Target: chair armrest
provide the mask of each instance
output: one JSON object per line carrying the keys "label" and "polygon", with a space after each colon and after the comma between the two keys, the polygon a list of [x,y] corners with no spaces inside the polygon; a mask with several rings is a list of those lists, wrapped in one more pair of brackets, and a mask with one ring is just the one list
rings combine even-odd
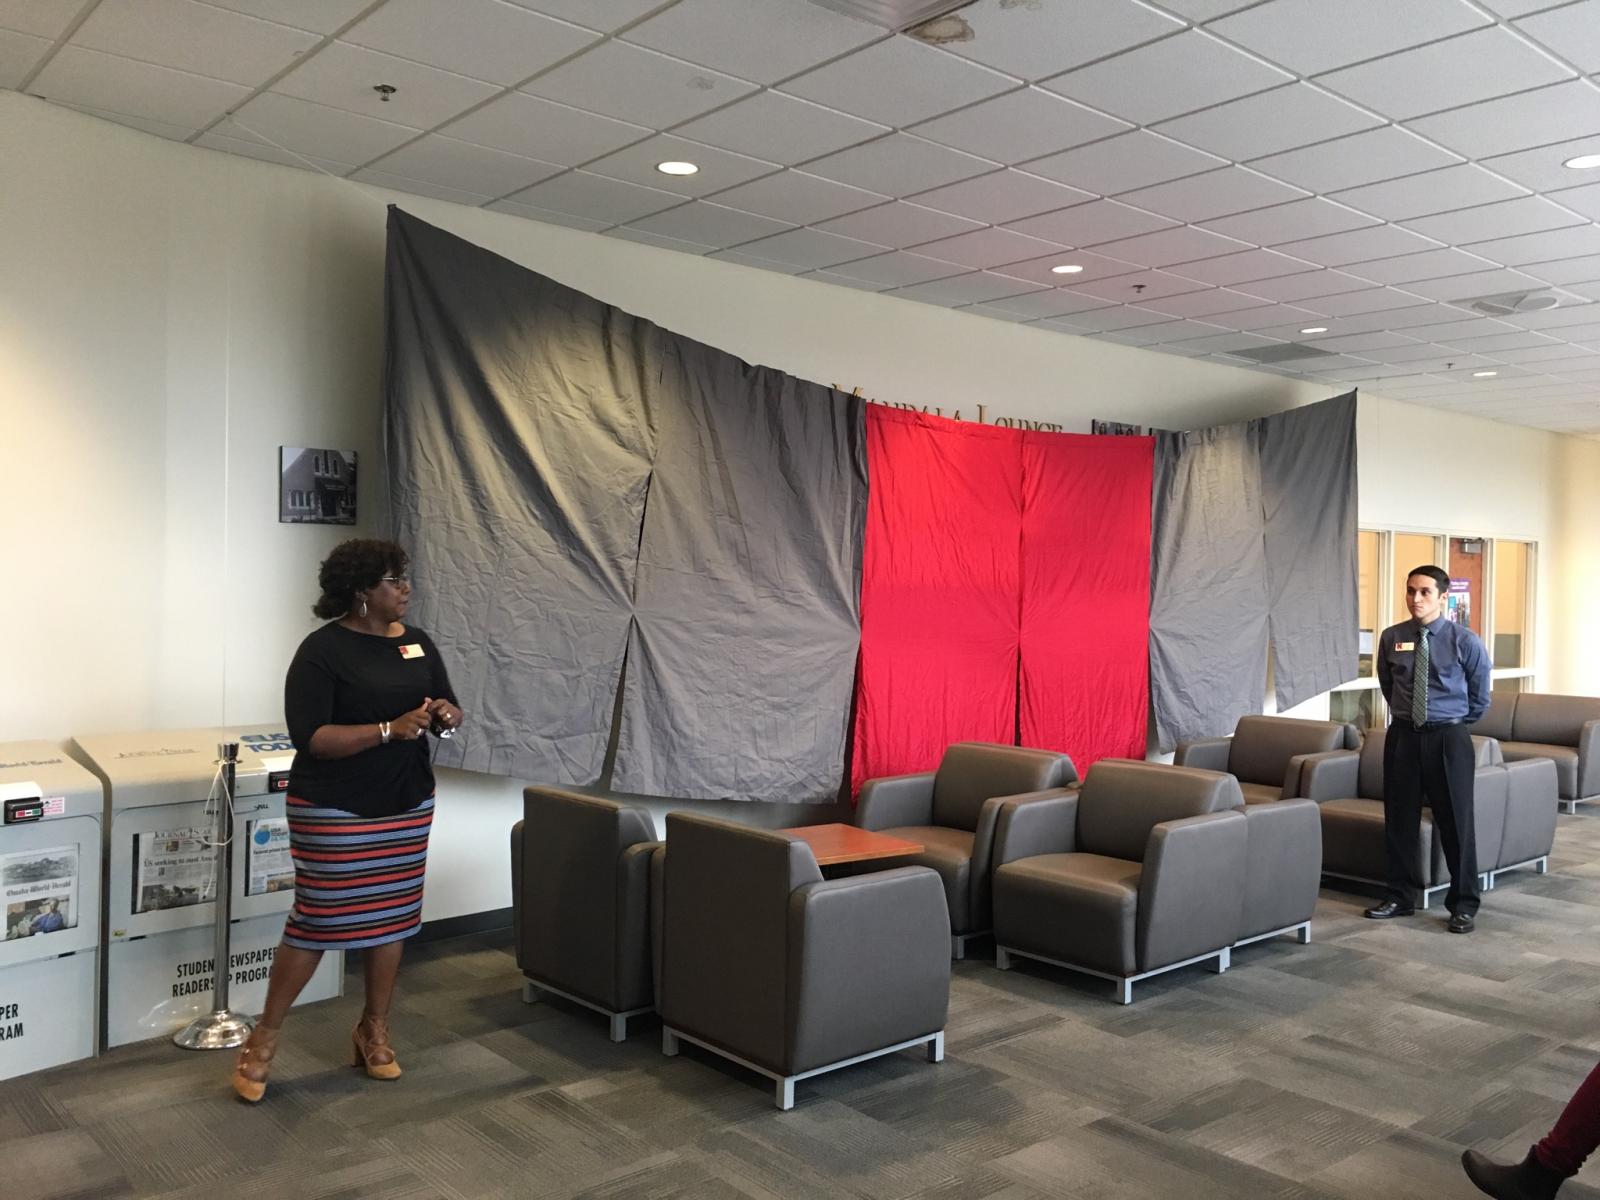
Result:
{"label": "chair armrest", "polygon": [[1070,789],[1054,788],[1034,792],[988,798],[981,807],[975,828],[969,871],[969,918],[967,928],[973,930],[987,930],[992,924],[990,905],[994,839],[1000,810],[1008,804],[1023,805],[1062,796]]}
{"label": "chair armrest", "polygon": [[1144,857],[1139,890],[1137,922],[1137,961],[1142,972],[1228,947],[1240,937],[1248,853],[1248,823],[1243,811],[1232,810],[1159,823],[1151,830]]}
{"label": "chair armrest", "polygon": [[1600,719],[1585,722],[1581,729],[1577,749],[1579,757],[1577,787],[1574,799],[1600,795]]}
{"label": "chair armrest", "polygon": [[1547,855],[1552,851],[1556,831],[1559,796],[1556,767],[1552,759],[1534,758],[1504,764],[1508,789],[1506,817],[1501,853],[1497,867],[1517,864]]}
{"label": "chair armrest", "polygon": [[1304,781],[1303,774],[1306,761],[1315,755],[1306,753],[1291,756],[1287,764],[1281,791],[1281,799],[1291,799],[1303,797]]}
{"label": "chair armrest", "polygon": [[943,884],[935,871],[924,867],[907,867],[803,885],[791,892],[788,914],[788,966],[785,1046],[788,1072],[798,1073],[943,1029],[948,1014],[950,926]]}
{"label": "chair armrest", "polygon": [[1248,806],[1244,810],[1247,821],[1247,864],[1244,905],[1240,937],[1251,937],[1311,920],[1318,896],[1322,863],[1322,832],[1319,805],[1308,799],[1301,798]]}
{"label": "chair armrest", "polygon": [[650,858],[649,866],[650,884],[650,922],[652,985],[656,1012],[660,1012],[665,906],[664,905],[666,843],[655,843]]}
{"label": "chair armrest", "polygon": [[1075,848],[1079,792],[1075,787],[1031,794],[1026,798],[1008,798],[998,807],[991,861],[992,870],[1019,859],[1045,854],[1072,852]]}
{"label": "chair armrest", "polygon": [[1359,774],[1360,752],[1352,750],[1337,750],[1303,756],[1299,790],[1302,796],[1320,803],[1327,800],[1357,798],[1359,794]]}
{"label": "chair armrest", "polygon": [[651,912],[651,860],[656,849],[665,843],[652,841],[635,843],[622,851],[618,865],[615,947],[616,1009],[625,1010],[642,1007],[651,1004],[654,994]]}
{"label": "chair armrest", "polygon": [[858,800],[855,818],[856,827],[868,830],[878,830],[895,827],[933,825],[932,808],[935,773],[927,772],[873,779],[863,784]]}
{"label": "chair armrest", "polygon": [[510,836],[512,912],[514,952],[520,968],[522,955],[522,918],[521,911],[522,883],[522,845],[524,822],[520,820],[513,825]]}
{"label": "chair armrest", "polygon": [[1227,773],[1232,743],[1232,736],[1223,736],[1196,740],[1180,743],[1175,752],[1174,765],[1191,767]]}

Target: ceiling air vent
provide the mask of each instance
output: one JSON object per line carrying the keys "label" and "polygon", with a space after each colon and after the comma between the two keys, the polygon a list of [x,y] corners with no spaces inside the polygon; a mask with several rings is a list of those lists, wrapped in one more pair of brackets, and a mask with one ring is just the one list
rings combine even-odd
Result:
{"label": "ceiling air vent", "polygon": [[1268,365],[1304,359],[1311,359],[1333,356],[1330,352],[1307,345],[1295,343],[1284,343],[1265,346],[1232,350],[1220,350],[1222,354],[1251,361],[1261,365]]}
{"label": "ceiling air vent", "polygon": [[1547,292],[1535,291],[1517,291],[1460,300],[1451,302],[1493,316],[1503,316],[1541,311],[1556,307],[1559,302],[1557,297]]}
{"label": "ceiling air vent", "polygon": [[815,5],[862,20],[886,29],[902,31],[918,25],[936,20],[971,4],[974,0],[810,0]]}

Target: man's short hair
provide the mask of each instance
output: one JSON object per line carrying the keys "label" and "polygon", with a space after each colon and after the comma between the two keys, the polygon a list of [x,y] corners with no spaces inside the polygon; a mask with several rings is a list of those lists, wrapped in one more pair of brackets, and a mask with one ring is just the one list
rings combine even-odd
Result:
{"label": "man's short hair", "polygon": [[1407,580],[1414,576],[1424,576],[1434,580],[1438,594],[1443,595],[1449,591],[1450,578],[1446,571],[1436,565],[1424,565],[1411,570],[1407,576]]}

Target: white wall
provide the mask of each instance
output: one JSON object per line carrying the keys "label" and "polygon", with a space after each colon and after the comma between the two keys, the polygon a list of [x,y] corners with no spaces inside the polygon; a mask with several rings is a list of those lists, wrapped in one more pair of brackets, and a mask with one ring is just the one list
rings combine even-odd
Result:
{"label": "white wall", "polygon": [[[361,534],[380,531],[384,498],[380,425],[384,205],[388,201],[570,285],[756,362],[881,399],[1048,420],[1084,432],[1093,416],[1188,428],[1323,399],[1326,387],[1023,327],[410,196],[167,142],[9,92],[0,92],[0,444],[0,539],[5,565],[0,625],[12,633],[0,703],[0,739],[65,738],[81,732],[277,721],[283,669],[312,622],[316,564],[349,529],[279,525],[275,519],[278,445],[352,447],[360,453]],[[1600,581],[1592,537],[1600,445],[1384,402],[1363,404],[1360,426],[1363,521],[1540,540],[1541,685],[1600,691],[1593,625],[1569,616]],[[427,913],[430,919],[507,904],[504,833],[519,809],[515,784],[448,773],[443,782]],[[1411,463],[1414,435],[1449,444],[1460,485],[1420,484]],[[1588,655],[1580,666],[1561,647],[1581,641]]]}

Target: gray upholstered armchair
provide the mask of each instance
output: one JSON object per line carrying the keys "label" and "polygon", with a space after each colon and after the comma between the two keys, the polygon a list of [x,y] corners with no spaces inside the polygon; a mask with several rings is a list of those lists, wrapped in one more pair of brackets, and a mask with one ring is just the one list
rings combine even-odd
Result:
{"label": "gray upholstered armchair", "polygon": [[917,1045],[926,1045],[930,1061],[941,1061],[949,992],[948,919],[940,878],[927,868],[907,867],[824,881],[809,846],[784,835],[710,818],[668,813],[666,853],[655,858],[661,869],[660,1007],[664,1054],[676,1054],[682,1038],[775,1080],[777,1107],[792,1108],[796,1080]]}
{"label": "gray upholstered armchair", "polygon": [[992,844],[996,818],[1001,802],[1077,783],[1078,774],[1070,758],[1063,753],[966,741],[948,747],[937,771],[868,780],[860,793],[854,822],[861,828],[888,833],[924,844],[925,850],[907,861],[935,869],[944,884],[951,929],[950,956],[963,958],[967,941],[991,931],[990,883]]}
{"label": "gray upholstered armchair", "polygon": [[1488,712],[1473,728],[1473,734],[1499,739],[1507,763],[1545,757],[1555,763],[1561,809],[1575,813],[1577,803],[1600,800],[1600,698],[1551,694],[1495,692]]}
{"label": "gray upholstered armchair", "polygon": [[540,991],[556,994],[608,1015],[612,1041],[625,1040],[627,1018],[653,1009],[650,937],[650,854],[657,846],[652,819],[644,809],[613,800],[557,787],[537,785],[524,789],[524,819],[516,823],[511,834],[514,931],[518,964],[525,976],[523,999],[532,1002]]}
{"label": "gray upholstered armchair", "polygon": [[1306,755],[1360,746],[1360,734],[1354,727],[1338,722],[1260,715],[1240,717],[1234,735],[1196,740],[1179,744],[1174,759],[1174,764],[1233,774],[1239,781],[1246,804],[1256,804],[1304,795],[1299,774]]}
{"label": "gray upholstered armchair", "polygon": [[1080,787],[1064,795],[1028,803],[1006,802],[999,815],[995,849],[994,912],[998,967],[1008,969],[1014,956],[1034,958],[1117,982],[1119,1002],[1131,1003],[1133,982],[1209,958],[1217,972],[1226,970],[1241,927],[1247,864],[1248,827],[1237,779],[1213,772],[1122,760],[1097,762]]}

